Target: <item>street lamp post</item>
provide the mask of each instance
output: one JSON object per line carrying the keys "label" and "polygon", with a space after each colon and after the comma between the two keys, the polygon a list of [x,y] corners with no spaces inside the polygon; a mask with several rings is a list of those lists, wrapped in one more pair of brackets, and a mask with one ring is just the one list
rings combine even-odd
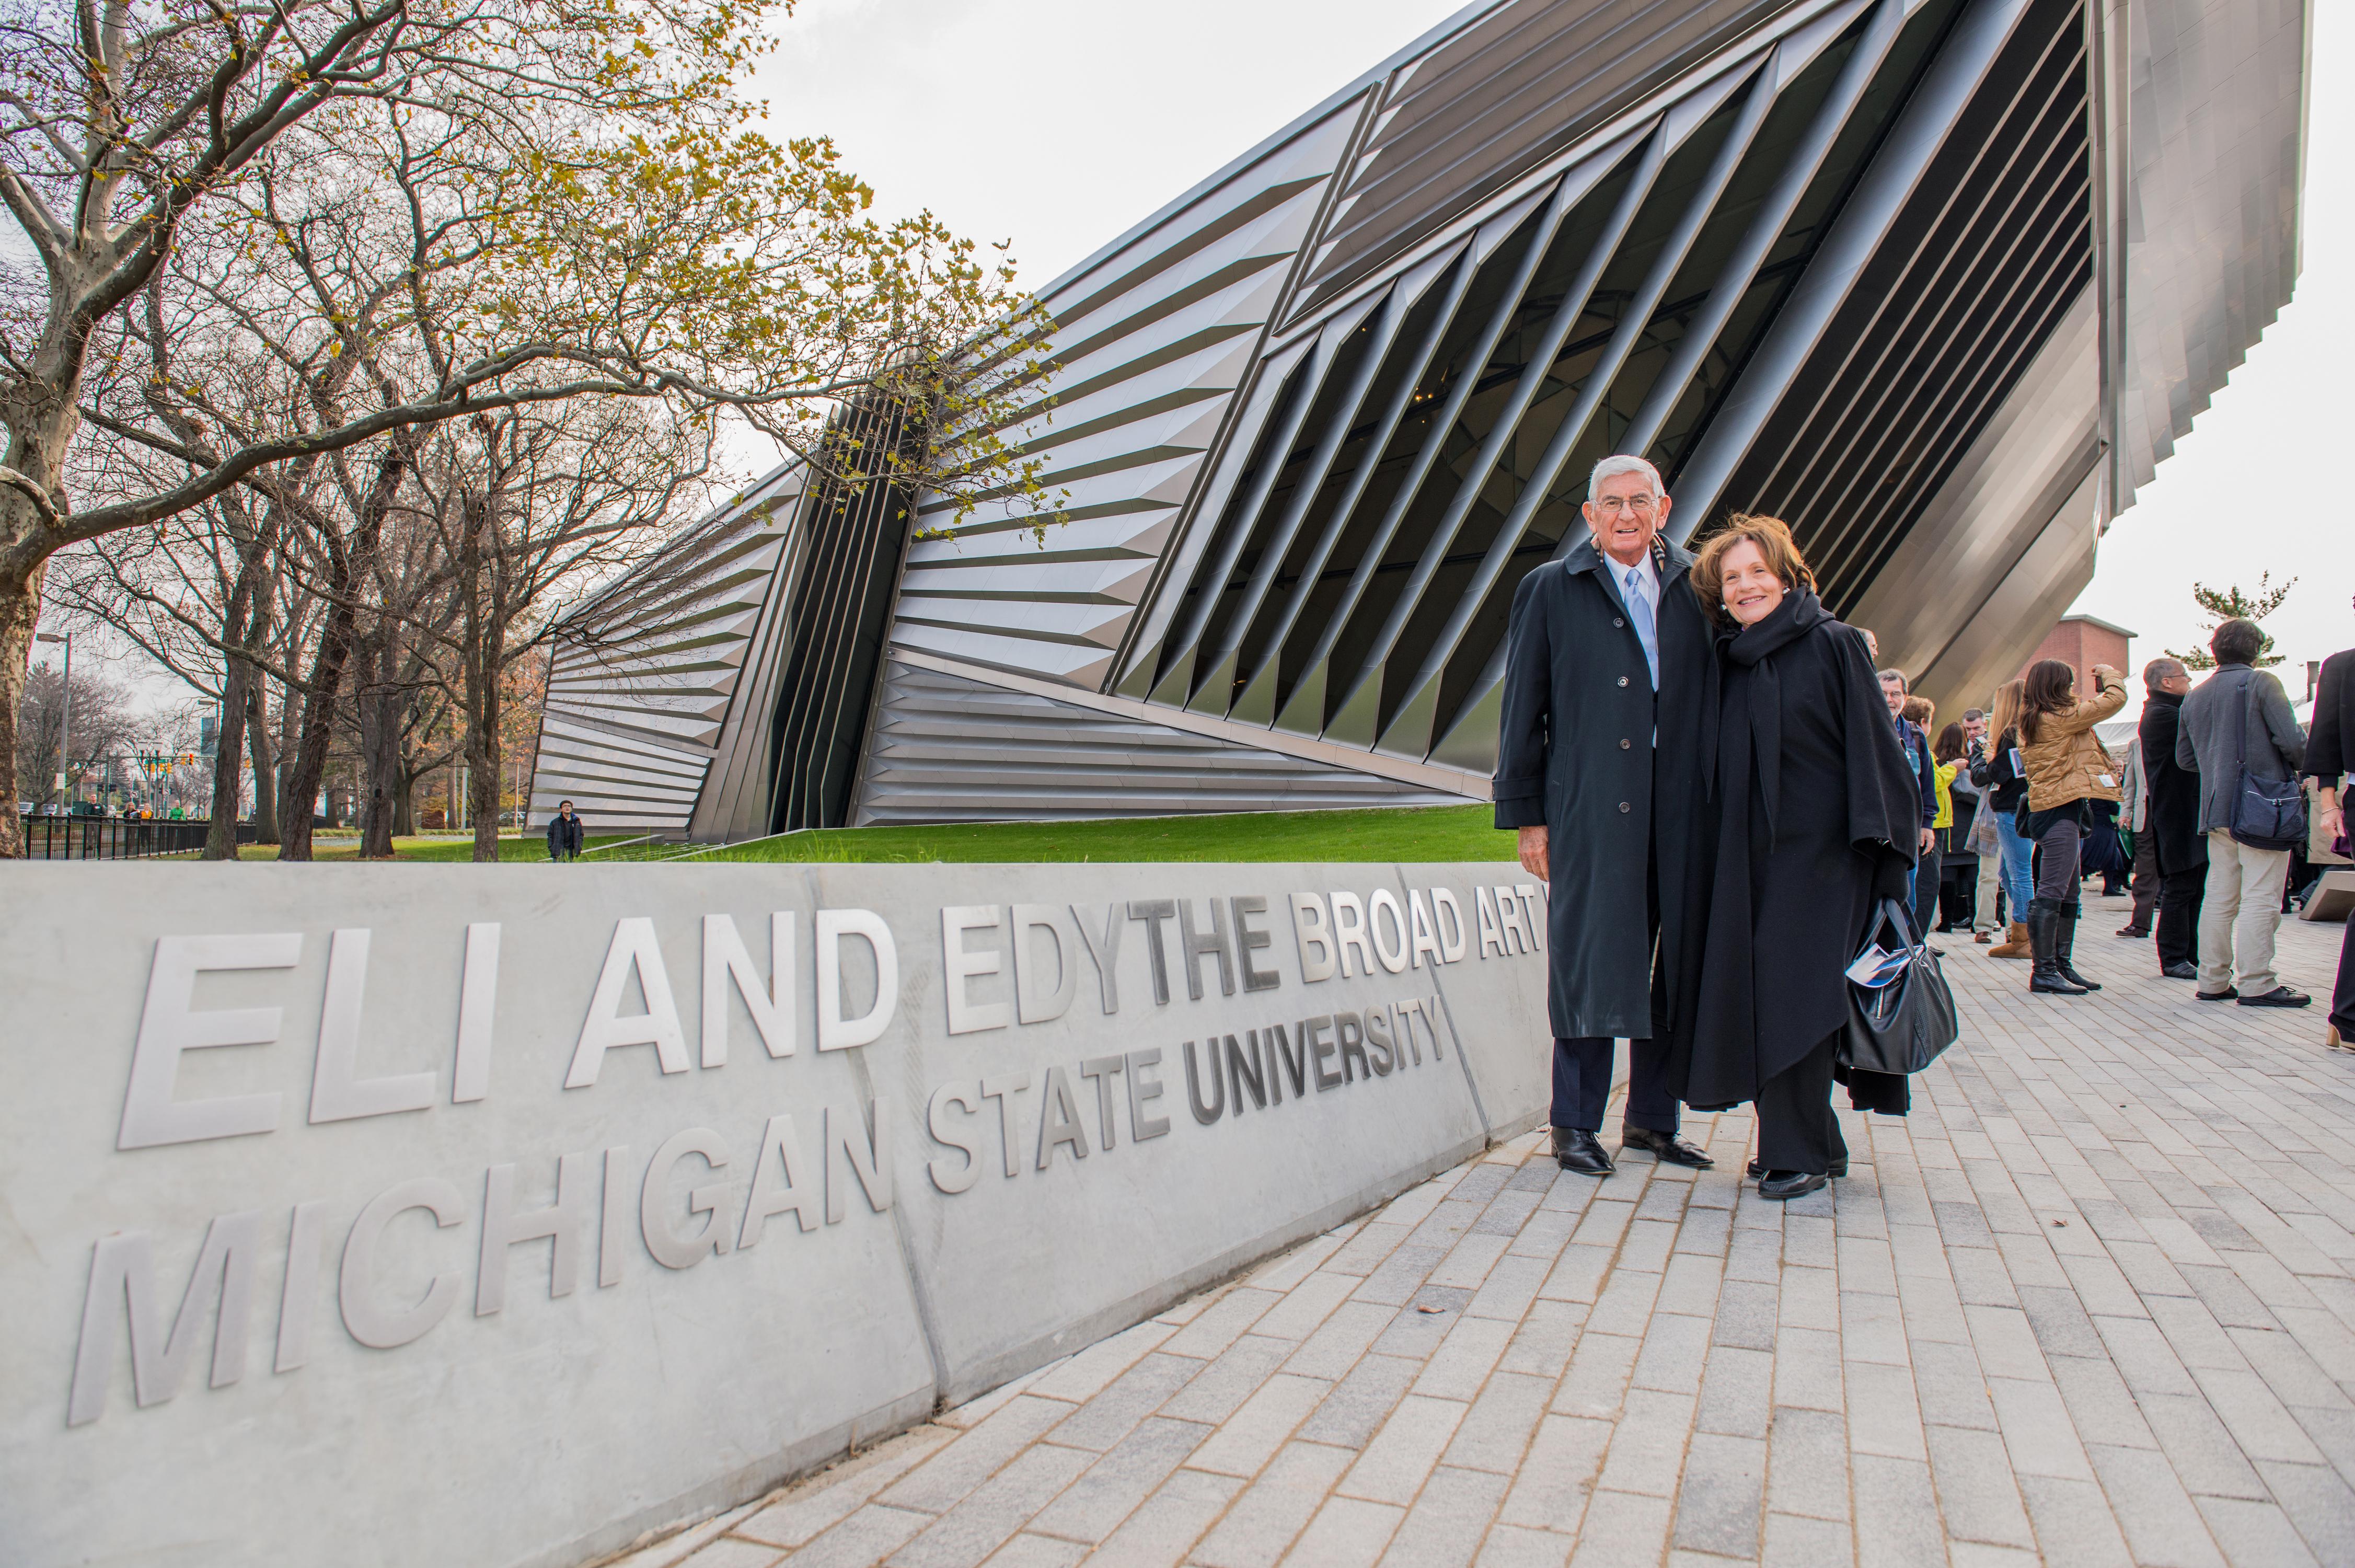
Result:
{"label": "street lamp post", "polygon": [[[61,793],[65,790],[69,763],[70,711],[70,663],[71,634],[36,633],[36,642],[63,644],[64,657],[59,765],[57,776],[57,787]],[[69,799],[66,804],[69,816],[72,808]]]}

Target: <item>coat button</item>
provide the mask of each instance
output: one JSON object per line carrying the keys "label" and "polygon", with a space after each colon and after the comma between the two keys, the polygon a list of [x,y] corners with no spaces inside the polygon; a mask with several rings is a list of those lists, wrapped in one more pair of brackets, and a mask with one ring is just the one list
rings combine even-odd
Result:
{"label": "coat button", "polygon": [[1628,686],[1629,680],[1627,677],[1624,676],[1618,678],[1617,685],[1621,688],[1625,688]]}
{"label": "coat button", "polygon": [[1613,624],[1616,628],[1624,628],[1626,624],[1623,618],[1614,618]]}
{"label": "coat button", "polygon": [[1621,750],[1625,751],[1631,749],[1631,741],[1624,737],[1619,743]]}
{"label": "coat button", "polygon": [[1625,802],[1621,802],[1619,807],[1620,811],[1624,814],[1630,813],[1632,808],[1630,803]]}

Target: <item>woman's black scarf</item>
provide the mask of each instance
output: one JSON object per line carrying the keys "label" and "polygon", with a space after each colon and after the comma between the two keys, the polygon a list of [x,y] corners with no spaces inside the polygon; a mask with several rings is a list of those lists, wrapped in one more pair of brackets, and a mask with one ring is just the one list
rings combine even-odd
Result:
{"label": "woman's black scarf", "polygon": [[[1721,631],[1716,641],[1719,657],[1710,663],[1705,712],[1714,721],[1705,724],[1704,758],[1711,799],[1723,783],[1729,796],[1744,795],[1754,781],[1768,828],[1768,848],[1773,848],[1780,803],[1781,675],[1774,656],[1832,617],[1811,589],[1802,586],[1790,590],[1773,612],[1753,624]],[[1741,840],[1739,848],[1746,861],[1749,816],[1746,798],[1730,802],[1741,809],[1725,813],[1721,819]],[[1722,698],[1727,693],[1738,699],[1739,714],[1729,710]]]}

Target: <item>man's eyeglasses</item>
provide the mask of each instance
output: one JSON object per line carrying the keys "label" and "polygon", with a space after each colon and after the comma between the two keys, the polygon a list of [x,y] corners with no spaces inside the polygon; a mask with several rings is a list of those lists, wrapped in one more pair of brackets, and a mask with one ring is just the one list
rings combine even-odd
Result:
{"label": "man's eyeglasses", "polygon": [[1649,495],[1640,495],[1631,498],[1607,496],[1588,503],[1603,516],[1616,517],[1624,510],[1630,511],[1638,516],[1648,516],[1657,509],[1657,498]]}

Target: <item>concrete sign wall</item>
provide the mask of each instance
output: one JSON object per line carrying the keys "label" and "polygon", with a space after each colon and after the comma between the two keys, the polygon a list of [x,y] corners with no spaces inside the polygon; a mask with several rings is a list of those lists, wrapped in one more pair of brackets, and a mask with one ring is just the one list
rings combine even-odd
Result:
{"label": "concrete sign wall", "polygon": [[564,1564],[733,1501],[1119,1328],[1252,1258],[1345,1218],[1542,1116],[1547,1078],[1542,891],[1511,866],[1304,866],[266,868],[27,865],[0,868],[0,1561],[23,1568],[87,1562]]}

